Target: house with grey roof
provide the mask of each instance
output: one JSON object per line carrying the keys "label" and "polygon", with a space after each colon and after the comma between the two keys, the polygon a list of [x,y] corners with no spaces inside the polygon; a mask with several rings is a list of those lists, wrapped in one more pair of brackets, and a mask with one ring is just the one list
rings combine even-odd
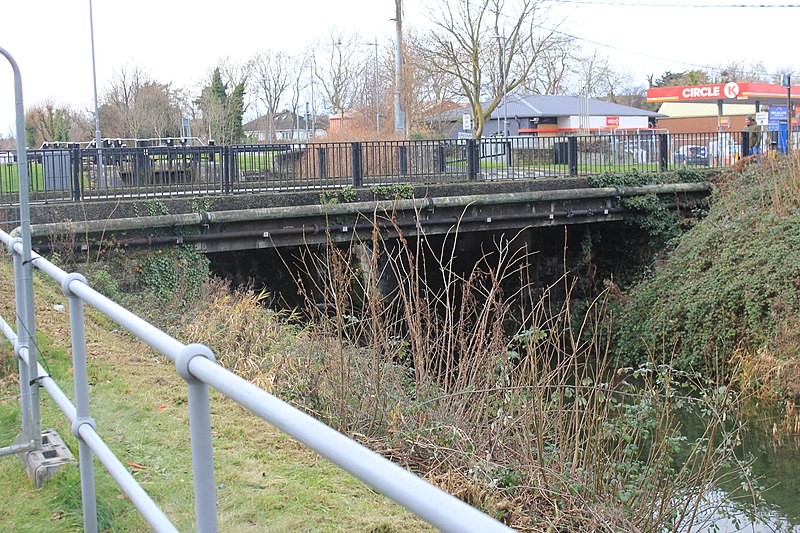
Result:
{"label": "house with grey roof", "polygon": [[[274,115],[272,122],[272,134],[273,142],[306,142],[313,138],[326,138],[328,125],[328,116],[308,117],[288,111],[282,111]],[[269,115],[263,115],[243,125],[245,135],[253,141],[261,143],[268,142],[270,128]]]}
{"label": "house with grey roof", "polygon": [[[562,135],[581,132],[594,133],[631,132],[655,129],[656,118],[663,116],[655,112],[596,99],[575,96],[508,94],[491,114],[491,118],[485,125],[483,136],[496,136],[505,134],[509,136],[523,136]],[[469,137],[469,131],[465,130],[463,116],[470,113],[468,106],[445,113],[440,116],[448,126],[446,133],[452,137]]]}

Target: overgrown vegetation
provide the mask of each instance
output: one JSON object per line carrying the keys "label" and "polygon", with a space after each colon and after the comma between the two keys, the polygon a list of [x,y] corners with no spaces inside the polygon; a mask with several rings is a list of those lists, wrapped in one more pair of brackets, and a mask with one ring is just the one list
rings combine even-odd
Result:
{"label": "overgrown vegetation", "polygon": [[[507,242],[488,252],[474,270],[462,276],[453,269],[454,255],[426,248],[426,241],[403,241],[399,247],[389,247],[376,236],[375,241],[304,257],[309,272],[300,285],[307,297],[310,324],[287,334],[283,317],[258,305],[260,294],[242,290],[232,295],[217,287],[208,310],[186,318],[184,328],[194,342],[206,342],[219,352],[220,361],[332,425],[520,530],[650,530],[681,528],[702,521],[705,491],[733,468],[750,487],[746,471],[737,464],[732,452],[739,428],[725,418],[737,399],[727,388],[705,395],[711,385],[698,377],[653,364],[614,372],[601,326],[607,316],[603,297],[595,301],[584,315],[575,316],[569,298],[557,305],[549,295],[572,291],[569,275],[535,299],[525,280],[528,255],[514,251]],[[679,433],[675,419],[681,412],[703,410],[708,421],[707,432],[690,440]],[[387,295],[386,279],[401,280]]]}
{"label": "overgrown vegetation", "polygon": [[783,159],[763,159],[760,164],[739,165],[720,178],[708,216],[689,231],[650,276],[632,290],[620,307],[614,343],[621,361],[631,364],[652,358],[684,368],[724,375],[728,368],[744,365],[742,385],[762,393],[783,393],[800,397],[797,381],[800,370],[799,334],[800,316],[800,182],[796,161]]}

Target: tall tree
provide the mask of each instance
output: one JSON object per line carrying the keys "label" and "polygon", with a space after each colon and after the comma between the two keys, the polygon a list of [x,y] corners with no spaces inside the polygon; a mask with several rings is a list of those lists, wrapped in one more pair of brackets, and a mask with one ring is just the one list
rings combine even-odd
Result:
{"label": "tall tree", "polygon": [[100,114],[104,136],[141,139],[155,137],[170,137],[179,135],[181,121],[185,110],[184,98],[180,91],[173,88],[171,83],[163,83],[152,79],[145,71],[134,65],[121,67],[114,75],[101,101]]}
{"label": "tall tree", "polygon": [[431,35],[432,47],[429,51],[429,61],[434,67],[450,74],[456,79],[472,111],[473,121],[473,137],[480,138],[486,122],[503,97],[513,91],[524,82],[554,34],[553,30],[544,30],[541,25],[541,6],[545,0],[439,0],[438,5],[431,13],[435,27]]}
{"label": "tall tree", "polygon": [[342,114],[353,105],[359,90],[359,82],[364,64],[363,54],[361,54],[360,37],[356,35],[346,35],[333,30],[330,34],[326,43],[321,47],[314,66],[314,76],[320,83],[329,105],[334,114]]}
{"label": "tall tree", "polygon": [[258,54],[254,60],[253,89],[258,99],[266,108],[266,116],[267,142],[274,143],[275,116],[284,102],[288,92],[298,76],[298,71],[301,67],[297,58],[281,51],[275,52],[267,50]]}
{"label": "tall tree", "polygon": [[547,44],[542,50],[539,58],[532,68],[528,78],[524,80],[522,87],[526,92],[534,94],[556,95],[568,92],[571,75],[574,74],[574,67],[580,49],[572,38],[555,33]]}
{"label": "tall tree", "polygon": [[57,105],[51,101],[47,100],[31,106],[25,113],[26,146],[34,148],[45,142],[63,142],[84,140],[91,137],[91,129],[88,118],[81,115],[68,106]]}
{"label": "tall tree", "polygon": [[232,90],[228,90],[229,85],[222,78],[222,67],[218,66],[212,71],[209,82],[202,90],[200,96],[195,102],[199,106],[209,139],[222,144],[229,144],[241,142],[244,136],[242,121],[245,109],[245,87],[248,77],[247,73],[240,75]]}
{"label": "tall tree", "polygon": [[[457,98],[460,92],[460,86],[454,76],[449,73],[436,68],[428,61],[429,51],[432,47],[430,36],[416,32],[407,32],[404,36],[403,51],[404,58],[403,67],[404,71],[402,76],[404,85],[401,90],[402,106],[407,116],[412,118],[412,123],[422,124],[425,129],[436,131],[442,129],[441,116],[444,112],[450,110],[448,106]],[[407,128],[411,126],[407,121]]]}
{"label": "tall tree", "polygon": [[675,72],[667,71],[659,78],[654,80],[654,76],[649,76],[649,83],[651,87],[667,87],[672,86],[695,85],[705,84],[710,82],[710,76],[706,71],[697,69],[680,72]]}

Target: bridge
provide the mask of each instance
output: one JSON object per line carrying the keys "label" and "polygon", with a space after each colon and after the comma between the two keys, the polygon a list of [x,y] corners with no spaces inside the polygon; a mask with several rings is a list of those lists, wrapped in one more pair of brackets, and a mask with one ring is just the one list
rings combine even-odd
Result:
{"label": "bridge", "polygon": [[[629,212],[619,200],[627,196],[657,194],[671,207],[687,206],[708,193],[708,184],[698,183],[590,188],[584,176],[606,172],[664,172],[677,169],[712,169],[733,162],[745,138],[731,134],[670,135],[648,132],[615,136],[521,137],[502,139],[402,141],[219,146],[155,145],[150,142],[131,147],[109,142],[100,148],[55,144],[27,153],[32,209],[32,238],[46,248],[49,240],[62,235],[81,235],[79,246],[94,246],[114,235],[116,242],[129,246],[163,246],[185,243],[209,253],[347,240],[369,234],[375,224],[392,234],[443,234],[457,224],[461,232],[499,231],[550,225],[622,221]],[[0,199],[5,203],[3,218],[13,223],[16,194],[15,153],[0,153]],[[692,160],[684,160],[687,146],[697,147]]]}

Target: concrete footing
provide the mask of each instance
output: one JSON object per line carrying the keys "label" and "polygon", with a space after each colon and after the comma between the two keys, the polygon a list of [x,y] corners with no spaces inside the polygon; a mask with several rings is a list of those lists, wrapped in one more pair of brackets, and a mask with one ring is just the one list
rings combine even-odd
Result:
{"label": "concrete footing", "polygon": [[54,429],[47,429],[42,432],[42,447],[39,451],[35,449],[21,453],[20,457],[25,468],[36,488],[41,488],[45,483],[49,479],[62,469],[65,465],[76,462],[74,456]]}

